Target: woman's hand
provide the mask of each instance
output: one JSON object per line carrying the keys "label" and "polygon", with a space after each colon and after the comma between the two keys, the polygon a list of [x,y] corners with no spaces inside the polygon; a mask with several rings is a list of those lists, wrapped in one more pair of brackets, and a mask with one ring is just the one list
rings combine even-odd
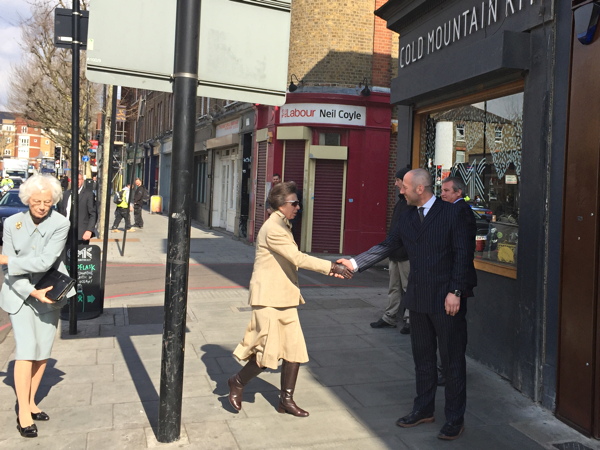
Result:
{"label": "woman's hand", "polygon": [[37,290],[35,290],[29,295],[35,298],[42,303],[46,303],[50,304],[54,303],[54,302],[46,297],[46,293],[52,289],[53,289],[53,285],[43,289]]}
{"label": "woman's hand", "polygon": [[6,255],[0,255],[0,265],[7,265],[8,263],[8,256]]}
{"label": "woman's hand", "polygon": [[345,266],[343,264],[337,263],[332,262],[331,270],[329,275],[341,278],[351,279],[353,275],[353,273]]}

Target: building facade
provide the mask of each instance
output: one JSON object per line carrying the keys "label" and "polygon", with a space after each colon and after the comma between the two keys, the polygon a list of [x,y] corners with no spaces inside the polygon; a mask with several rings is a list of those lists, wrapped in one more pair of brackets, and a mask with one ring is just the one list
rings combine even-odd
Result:
{"label": "building facade", "polygon": [[[292,5],[289,69],[291,79],[295,80],[284,107],[278,108],[263,105],[207,98],[198,98],[193,174],[192,217],[203,225],[218,228],[251,242],[267,216],[265,202],[273,173],[281,173],[284,181],[294,180],[303,192],[304,204],[301,217],[294,223],[295,236],[303,251],[360,252],[384,237],[395,201],[393,179],[397,164],[395,146],[394,112],[389,100],[389,86],[396,67],[393,48],[398,43],[384,21],[373,15],[374,2],[361,0],[344,11],[327,1],[296,0]],[[172,98],[171,94],[129,89],[122,102],[129,107],[126,132],[128,143],[140,142],[135,161],[135,176],[140,176],[152,195],[161,195],[163,211],[168,211],[170,199],[170,177],[172,153]],[[312,121],[292,114],[307,108],[320,110]],[[134,111],[142,98],[145,103],[143,119],[138,119]],[[133,145],[128,145],[127,168],[134,164]],[[341,33],[338,23],[347,22],[352,26]]]}
{"label": "building facade", "polygon": [[389,101],[389,86],[396,67],[393,55],[397,41],[381,20],[373,15],[373,8],[384,2],[355,1],[341,8],[335,3],[318,0],[293,1],[291,24],[289,64],[290,86],[285,105],[278,107],[256,105],[256,129],[252,172],[253,186],[250,204],[249,241],[253,240],[266,218],[266,202],[273,174],[279,173],[284,181],[295,181],[300,190],[303,204],[300,217],[293,224],[294,236],[302,251],[356,254],[384,239],[394,199],[393,178],[398,163],[395,151],[394,111]]}
{"label": "building facade", "polygon": [[23,160],[27,162],[29,173],[40,172],[47,172],[50,167],[53,173],[55,143],[44,131],[39,124],[28,120],[21,116],[6,112],[0,112],[0,149],[2,158],[14,158]]}
{"label": "building facade", "polygon": [[[596,2],[536,0],[477,0],[425,1],[391,0],[377,11],[391,29],[399,33],[398,75],[392,82],[392,103],[398,106],[398,158],[410,161],[412,166],[430,169],[438,190],[441,180],[448,175],[461,177],[467,185],[467,193],[488,230],[478,237],[475,263],[478,276],[478,286],[468,306],[469,341],[468,354],[506,378],[517,389],[553,411],[561,419],[589,435],[600,437],[600,379],[598,311],[598,132],[588,133],[600,116],[589,99],[597,98],[598,38],[594,36],[600,7]],[[593,36],[585,46],[577,37],[586,31]],[[585,6],[580,19],[576,21],[577,9]]]}

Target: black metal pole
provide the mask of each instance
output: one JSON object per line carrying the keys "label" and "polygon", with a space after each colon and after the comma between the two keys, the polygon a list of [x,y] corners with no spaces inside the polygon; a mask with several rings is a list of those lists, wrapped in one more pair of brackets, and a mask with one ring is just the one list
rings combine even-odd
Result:
{"label": "black metal pole", "polygon": [[[112,156],[114,151],[113,147],[115,139],[116,121],[117,97],[117,86],[113,86],[112,91],[111,118],[109,144],[109,156],[108,161],[102,160],[102,166],[107,163],[108,167],[108,175],[106,181],[99,177],[98,178],[102,183],[106,183],[106,195],[104,199],[104,219],[102,262],[100,287],[101,293],[101,298],[104,299],[105,284],[106,278],[107,255],[109,224],[110,216],[111,194],[110,190],[113,171]],[[104,125],[102,128],[102,134],[104,134]],[[106,94],[103,99],[106,103]],[[102,304],[102,313],[103,311],[103,302]]]}
{"label": "black metal pole", "polygon": [[[79,170],[79,119],[80,97],[79,82],[80,78],[79,74],[80,68],[80,47],[81,43],[79,39],[80,9],[79,0],[74,0],[72,12],[72,30],[73,34],[72,45],[72,128],[71,151],[71,200],[70,217],[71,222],[70,235],[70,276],[76,280],[78,279],[78,229],[77,225],[78,221],[78,182],[77,182]],[[77,334],[77,294],[69,299],[69,334],[73,335]]]}
{"label": "black metal pole", "polygon": [[157,440],[164,443],[176,441],[180,436],[186,317],[189,264],[191,220],[190,216],[194,141],[196,111],[195,107],[198,81],[198,66],[200,11],[201,0],[178,0],[177,7],[174,72],[174,113],[173,150],[171,176],[171,192],[169,210],[167,261],[166,272],[165,309],[161,371],[158,431]]}

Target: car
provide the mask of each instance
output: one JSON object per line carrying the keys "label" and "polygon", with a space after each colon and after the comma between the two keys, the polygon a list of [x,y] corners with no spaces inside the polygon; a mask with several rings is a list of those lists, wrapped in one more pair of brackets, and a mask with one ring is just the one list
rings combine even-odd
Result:
{"label": "car", "polygon": [[0,243],[2,242],[3,226],[5,219],[19,212],[26,211],[30,208],[24,204],[23,204],[19,197],[19,189],[11,189],[4,194],[0,199]]}
{"label": "car", "polygon": [[494,214],[492,210],[476,204],[470,204],[471,208],[481,216],[487,220],[489,222],[491,222]]}

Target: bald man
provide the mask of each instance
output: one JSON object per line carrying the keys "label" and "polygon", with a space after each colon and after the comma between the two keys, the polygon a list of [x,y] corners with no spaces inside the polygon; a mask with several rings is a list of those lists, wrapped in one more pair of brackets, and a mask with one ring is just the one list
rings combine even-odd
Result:
{"label": "bald man", "polygon": [[343,259],[337,260],[355,271],[362,272],[389,255],[402,245],[407,249],[410,263],[410,273],[403,306],[410,310],[411,320],[411,341],[416,377],[416,395],[411,412],[397,420],[396,424],[400,427],[407,428],[434,421],[435,398],[437,387],[437,349],[439,344],[440,356],[446,371],[445,404],[445,423],[436,437],[445,440],[453,440],[458,438],[464,430],[464,416],[466,408],[466,361],[467,327],[466,320],[467,298],[473,295],[473,289],[477,283],[476,274],[473,263],[475,237],[471,235],[459,208],[434,196],[432,176],[425,169],[414,169],[404,176],[400,193],[405,196],[408,204],[415,207],[401,216],[396,226],[384,241],[350,260]]}

